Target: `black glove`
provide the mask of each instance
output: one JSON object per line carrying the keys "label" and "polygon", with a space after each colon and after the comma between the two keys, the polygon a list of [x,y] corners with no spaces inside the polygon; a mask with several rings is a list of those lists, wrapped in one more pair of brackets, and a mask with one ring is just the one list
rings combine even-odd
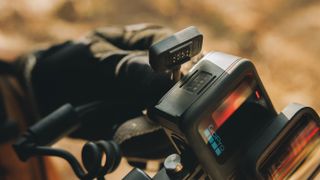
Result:
{"label": "black glove", "polygon": [[108,105],[87,116],[80,130],[73,134],[74,136],[89,139],[93,139],[110,138],[113,134],[118,125],[128,119],[141,115],[141,111],[147,107],[154,105],[173,84],[173,83],[167,76],[155,73],[149,65],[147,50],[153,43],[171,34],[170,31],[159,26],[144,24],[123,27],[111,27],[98,29],[94,31],[81,41],[77,42],[67,42],[33,54],[21,58],[15,63],[28,85],[31,93],[32,91],[35,98],[40,112],[43,117],[65,103],[70,103],[75,106],[84,104],[98,100],[106,101]]}

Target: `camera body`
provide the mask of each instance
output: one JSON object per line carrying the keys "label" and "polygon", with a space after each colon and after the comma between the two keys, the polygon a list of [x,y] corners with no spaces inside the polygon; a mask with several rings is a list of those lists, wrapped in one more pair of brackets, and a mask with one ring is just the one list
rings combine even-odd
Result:
{"label": "camera body", "polygon": [[[158,103],[154,108],[149,111],[149,116],[154,120],[158,121],[164,128],[168,136],[178,153],[183,155],[187,151],[191,151],[195,158],[199,162],[193,162],[202,169],[194,172],[190,172],[189,179],[194,178],[193,174],[197,174],[197,177],[205,177],[206,175],[211,179],[239,179],[247,177],[256,178],[265,178],[269,172],[265,161],[271,161],[269,155],[276,151],[273,145],[277,139],[281,138],[287,135],[286,128],[286,124],[297,123],[304,120],[291,120],[291,117],[298,117],[297,113],[305,113],[290,105],[284,112],[278,115],[273,106],[253,65],[249,60],[219,52],[211,52],[205,56],[190,70],[188,74],[177,83]],[[312,115],[317,119],[314,113],[307,112]],[[287,114],[291,114],[285,118],[283,114]],[[260,172],[264,167],[264,173]],[[192,155],[188,157],[193,159]],[[198,174],[204,174],[204,176]]]}
{"label": "camera body", "polygon": [[[219,52],[213,52],[208,54],[193,67],[188,74],[171,89],[159,102],[151,112],[151,118],[157,121],[165,128],[168,135],[180,154],[186,146],[191,148],[204,170],[211,178],[223,179],[237,176],[237,170],[241,163],[242,153],[250,146],[250,142],[255,134],[271,123],[272,119],[277,115],[271,102],[252,63],[248,60]],[[235,112],[243,105],[240,113]]]}

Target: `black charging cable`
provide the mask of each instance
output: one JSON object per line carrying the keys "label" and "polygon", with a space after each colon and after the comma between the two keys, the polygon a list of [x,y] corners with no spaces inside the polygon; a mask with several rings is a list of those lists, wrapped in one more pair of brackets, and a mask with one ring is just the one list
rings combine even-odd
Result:
{"label": "black charging cable", "polygon": [[[81,118],[87,114],[106,104],[103,102],[93,102],[88,104],[76,107],[74,107],[70,104],[65,104],[29,128],[26,133],[23,134],[13,146],[20,160],[25,161],[34,156],[53,156],[63,158],[69,163],[77,177],[80,179],[87,180],[95,178],[104,179],[105,174],[110,173],[116,169],[120,163],[121,157],[120,148],[115,142],[102,140],[95,142],[88,142],[83,146],[82,153],[82,160],[83,168],[77,159],[70,153],[64,150],[49,147],[63,137],[69,134],[74,130],[81,125]],[[106,157],[104,164],[102,161],[104,156]]]}

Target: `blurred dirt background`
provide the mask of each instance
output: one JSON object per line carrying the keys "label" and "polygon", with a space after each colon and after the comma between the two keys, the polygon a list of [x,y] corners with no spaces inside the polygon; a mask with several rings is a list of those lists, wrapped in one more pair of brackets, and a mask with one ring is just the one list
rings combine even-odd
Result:
{"label": "blurred dirt background", "polygon": [[[111,25],[121,25],[147,22],[165,25],[175,30],[179,30],[191,25],[196,25],[205,36],[204,50],[209,51],[213,50],[225,52],[249,58],[253,60],[265,86],[278,112],[290,102],[296,102],[312,106],[320,113],[320,69],[320,7],[320,1],[312,0],[308,1],[300,0],[272,0],[266,1],[244,0],[232,0],[228,1],[214,0],[155,0],[151,1],[145,0],[126,1],[122,0],[77,0],[31,0],[0,0],[0,59],[12,60],[20,54],[39,48],[45,48],[54,43],[62,42],[66,40],[79,38],[95,27]],[[64,140],[56,146],[71,149],[79,154],[82,141]],[[54,160],[59,164],[58,168],[65,179],[75,179],[68,166],[62,161]],[[120,170],[123,174],[131,169],[127,165]],[[118,179],[114,176],[110,179]]]}

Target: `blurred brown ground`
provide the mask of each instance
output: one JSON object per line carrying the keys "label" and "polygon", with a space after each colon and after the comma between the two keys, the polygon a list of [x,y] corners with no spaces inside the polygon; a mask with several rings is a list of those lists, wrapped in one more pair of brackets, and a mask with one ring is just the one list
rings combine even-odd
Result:
{"label": "blurred brown ground", "polygon": [[[267,1],[241,0],[222,1],[218,0],[204,0],[200,1],[192,0],[155,0],[151,1],[145,0],[126,1],[122,0],[113,1],[109,0],[84,0],[80,1],[48,0],[1,0],[0,5],[0,58],[10,60],[20,54],[34,49],[47,47],[51,44],[61,42],[65,40],[79,38],[93,28],[110,25],[120,25],[147,22],[165,25],[175,30],[179,30],[191,25],[197,26],[204,35],[205,39],[204,50],[209,51],[213,50],[225,52],[249,58],[253,60],[278,112],[290,102],[296,102],[311,106],[320,112],[320,69],[320,2],[313,0],[309,1],[297,0],[271,0]],[[65,139],[56,146],[70,149],[79,155],[82,141]],[[71,172],[67,164],[59,160],[54,160],[59,164],[58,168],[66,179],[76,179]],[[131,169],[127,165],[120,169],[123,174]],[[117,179],[117,175],[109,178]]]}

